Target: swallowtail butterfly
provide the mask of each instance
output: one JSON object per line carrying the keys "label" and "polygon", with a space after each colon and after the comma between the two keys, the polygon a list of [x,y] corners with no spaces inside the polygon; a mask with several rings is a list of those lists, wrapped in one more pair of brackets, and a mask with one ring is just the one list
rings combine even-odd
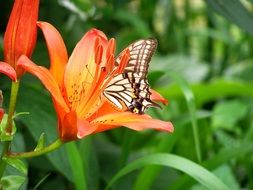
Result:
{"label": "swallowtail butterfly", "polygon": [[[141,39],[129,45],[123,52],[128,48],[130,55],[129,60],[123,72],[123,73],[117,75],[112,79],[104,90],[103,93],[106,98],[119,109],[123,109],[125,106],[131,112],[139,114],[143,114],[147,107],[161,107],[153,101],[151,101],[150,96],[151,94],[149,90],[149,85],[147,79],[147,75],[149,63],[151,60],[151,58],[155,51],[157,46],[157,41],[154,39]],[[116,58],[115,64],[116,68],[119,65],[122,53]]]}

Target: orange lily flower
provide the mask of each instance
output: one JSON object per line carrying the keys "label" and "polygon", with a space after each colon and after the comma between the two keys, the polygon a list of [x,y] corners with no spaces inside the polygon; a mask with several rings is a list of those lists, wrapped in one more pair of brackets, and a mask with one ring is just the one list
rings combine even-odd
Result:
{"label": "orange lily flower", "polygon": [[36,23],[38,16],[39,0],[15,0],[6,30],[4,37],[4,58],[5,62],[0,62],[0,72],[5,74],[10,77],[14,81],[21,76],[24,72],[22,68],[16,68],[16,64],[19,57],[23,54],[29,57],[31,57],[34,47],[36,43],[37,33],[37,28]]}
{"label": "orange lily flower", "polygon": [[[39,78],[44,85],[51,94],[53,99],[54,105],[58,118],[58,130],[60,138],[63,142],[79,139],[91,134],[118,127],[123,126],[136,130],[142,130],[148,128],[152,128],[172,132],[173,128],[171,122],[167,122],[154,119],[145,114],[137,114],[127,111],[126,109],[118,110],[102,95],[106,85],[119,71],[123,69],[127,62],[129,54],[127,51],[123,54],[118,67],[119,69],[115,69],[114,61],[115,42],[114,38],[108,41],[104,33],[96,29],[92,29],[85,34],[83,38],[79,41],[68,60],[67,50],[60,35],[54,27],[48,23],[44,22],[38,22],[38,26],[41,28],[46,40],[49,53],[51,66],[49,70],[35,64],[25,56],[20,57],[17,65],[23,69]],[[151,98],[166,103],[165,99],[160,96],[157,92],[153,91]]]}

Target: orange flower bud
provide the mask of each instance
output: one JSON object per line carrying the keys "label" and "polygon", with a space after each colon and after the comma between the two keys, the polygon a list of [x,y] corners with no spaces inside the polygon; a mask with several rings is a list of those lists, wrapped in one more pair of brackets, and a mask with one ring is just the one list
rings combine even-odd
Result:
{"label": "orange flower bud", "polygon": [[16,69],[16,63],[19,57],[23,54],[29,57],[31,57],[34,48],[36,43],[37,35],[37,28],[36,24],[38,17],[39,0],[15,0],[6,30],[4,37],[4,55],[5,61],[13,67],[16,71],[19,78],[24,71],[20,68]]}

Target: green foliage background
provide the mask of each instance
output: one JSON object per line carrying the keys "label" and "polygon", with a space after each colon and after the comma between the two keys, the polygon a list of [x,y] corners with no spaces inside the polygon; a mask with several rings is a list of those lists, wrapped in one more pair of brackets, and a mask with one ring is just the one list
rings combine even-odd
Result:
{"label": "green foliage background", "polygon": [[[94,27],[104,31],[107,36],[117,38],[117,53],[137,38],[156,37],[160,44],[150,66],[149,81],[152,87],[157,90],[171,102],[162,110],[150,109],[149,113],[159,119],[172,121],[176,131],[172,134],[155,131],[136,132],[123,128],[116,129],[91,136],[74,143],[68,143],[58,150],[47,155],[25,161],[28,170],[27,179],[21,189],[52,189],[56,190],[83,189],[94,190],[103,189],[111,182],[111,189],[124,190],[132,189],[136,190],[155,189],[160,190],[187,189],[196,190],[210,188],[217,183],[214,179],[202,170],[204,168],[216,176],[231,189],[253,189],[253,80],[253,0],[240,0],[135,0],[131,1],[121,0],[94,0],[41,0],[39,20],[50,22],[61,32],[70,55],[75,45],[90,28]],[[37,79],[27,74],[22,80],[18,99],[17,112],[24,112],[29,111],[30,115],[21,115],[16,118],[17,131],[12,149],[18,151],[33,150],[41,134],[45,133],[46,143],[52,142],[57,138],[56,125],[56,119],[50,96]],[[0,24],[0,60],[3,60],[3,36],[13,1],[1,1]],[[49,61],[43,37],[39,32],[38,41],[32,60],[41,65],[48,66]],[[1,75],[0,88],[3,92],[5,109],[8,104],[10,88],[10,81],[5,77]],[[125,166],[127,167],[120,178],[113,183],[111,178]],[[6,174],[21,174],[10,166]],[[196,180],[189,177],[197,174]],[[198,180],[201,174],[204,179]],[[198,163],[197,167],[192,162]]]}

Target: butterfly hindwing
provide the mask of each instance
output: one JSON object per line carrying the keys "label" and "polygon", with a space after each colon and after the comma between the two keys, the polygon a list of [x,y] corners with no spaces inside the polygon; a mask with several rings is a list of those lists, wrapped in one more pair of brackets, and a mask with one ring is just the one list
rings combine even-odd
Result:
{"label": "butterfly hindwing", "polygon": [[[156,49],[157,43],[156,39],[143,39],[133,43],[127,47],[130,55],[129,60],[123,72],[115,76],[110,82],[104,90],[104,96],[119,109],[123,109],[125,106],[130,111],[136,113],[142,114],[145,110],[147,108],[151,106],[160,106],[149,99],[151,94],[149,90],[149,85],[146,76],[147,76],[148,68],[150,60]],[[116,67],[119,65],[122,53],[116,58]]]}

